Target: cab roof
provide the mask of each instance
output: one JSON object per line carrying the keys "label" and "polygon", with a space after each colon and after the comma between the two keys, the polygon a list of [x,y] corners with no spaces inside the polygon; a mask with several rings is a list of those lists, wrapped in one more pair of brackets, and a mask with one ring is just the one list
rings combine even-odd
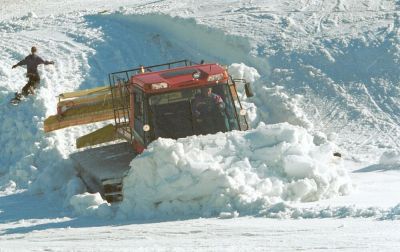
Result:
{"label": "cab roof", "polygon": [[[131,77],[130,82],[131,85],[139,86],[142,90],[147,90],[150,92],[157,92],[152,88],[152,84],[166,83],[162,91],[166,91],[172,89],[177,89],[187,87],[198,86],[202,86],[214,83],[218,80],[219,81],[223,81],[227,80],[228,76],[225,69],[221,66],[215,63],[211,64],[201,64],[189,66],[179,67],[160,71],[140,73],[135,75]],[[221,78],[217,79],[211,77],[215,75],[221,75]],[[196,72],[198,76],[195,75]]]}

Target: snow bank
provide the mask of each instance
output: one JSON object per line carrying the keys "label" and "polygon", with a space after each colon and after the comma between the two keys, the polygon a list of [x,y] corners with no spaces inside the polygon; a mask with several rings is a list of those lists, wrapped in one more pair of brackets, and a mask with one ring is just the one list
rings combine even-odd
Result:
{"label": "snow bank", "polygon": [[246,132],[219,133],[215,135],[197,136],[176,140],[160,139],[152,143],[146,151],[131,162],[132,168],[124,181],[124,200],[121,204],[118,215],[136,218],[142,218],[196,216],[219,216],[223,218],[245,214],[258,214],[275,203],[299,201],[303,202],[314,201],[348,193],[351,187],[349,177],[342,167],[341,162],[333,157],[334,145],[330,143],[318,146],[313,143],[313,137],[303,128],[284,123],[275,125],[261,125],[256,129]]}

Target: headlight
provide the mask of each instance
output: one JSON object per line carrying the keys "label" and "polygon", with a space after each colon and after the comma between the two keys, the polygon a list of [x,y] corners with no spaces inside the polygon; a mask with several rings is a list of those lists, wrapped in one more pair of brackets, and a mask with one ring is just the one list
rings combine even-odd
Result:
{"label": "headlight", "polygon": [[151,84],[151,89],[156,89],[154,90],[159,89],[168,88],[168,84],[164,82],[160,83],[157,83]]}
{"label": "headlight", "polygon": [[194,79],[199,79],[201,75],[201,72],[199,71],[197,71],[193,73],[192,76]]}
{"label": "headlight", "polygon": [[207,79],[208,82],[212,82],[222,80],[224,76],[223,73],[219,73],[221,74],[210,75]]}
{"label": "headlight", "polygon": [[143,131],[148,132],[150,130],[150,126],[147,124],[146,123],[143,127]]}

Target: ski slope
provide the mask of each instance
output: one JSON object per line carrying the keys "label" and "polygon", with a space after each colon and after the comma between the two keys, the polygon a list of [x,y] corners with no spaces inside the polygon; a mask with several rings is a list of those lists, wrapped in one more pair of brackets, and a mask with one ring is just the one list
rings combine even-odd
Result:
{"label": "ski slope", "polygon": [[[229,1],[214,0],[205,2],[164,0],[156,1],[40,1],[7,1],[0,5],[0,130],[0,251],[49,250],[61,251],[182,250],[328,250],[399,250],[400,240],[396,232],[400,227],[400,83],[399,71],[400,49],[399,2],[378,0],[271,1],[267,0]],[[98,194],[89,194],[76,173],[68,154],[75,152],[75,138],[99,128],[102,123],[65,129],[46,135],[43,131],[43,119],[56,112],[57,95],[64,92],[95,87],[108,84],[108,73],[144,65],[156,64],[185,58],[227,64],[232,74],[253,82],[255,97],[250,99],[243,97],[253,129],[248,132],[234,132],[205,136],[195,136],[180,140],[161,139],[131,163],[131,170],[124,182],[124,203],[109,206]],[[41,86],[34,97],[30,97],[15,108],[7,103],[25,83],[24,68],[10,69],[13,65],[26,56],[33,45],[38,47],[38,54],[46,60],[55,60],[55,66],[40,66]],[[341,152],[342,158],[333,157],[333,152]]]}

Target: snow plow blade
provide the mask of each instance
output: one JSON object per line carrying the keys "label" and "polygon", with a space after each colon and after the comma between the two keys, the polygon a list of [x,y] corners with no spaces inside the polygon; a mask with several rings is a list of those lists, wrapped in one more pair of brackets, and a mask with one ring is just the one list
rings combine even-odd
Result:
{"label": "snow plow blade", "polygon": [[74,162],[76,170],[91,194],[99,191],[103,198],[110,202],[118,202],[123,200],[122,190],[123,186],[123,179],[128,171],[130,170],[130,162],[135,158],[135,154],[129,143],[123,142],[125,143],[121,143],[87,149],[79,152],[73,153],[70,156]]}
{"label": "snow plow blade", "polygon": [[116,129],[114,125],[110,124],[106,126],[88,134],[80,137],[76,140],[76,147],[79,148],[87,147],[104,143],[114,141],[120,138],[118,136],[116,133]]}
{"label": "snow plow blade", "polygon": [[[90,89],[60,94],[59,97],[59,101],[57,105],[57,114],[49,117],[44,122],[44,131],[48,132],[72,126],[86,124],[113,119],[114,119],[113,99],[109,86]],[[120,97],[114,97],[117,101]]]}

